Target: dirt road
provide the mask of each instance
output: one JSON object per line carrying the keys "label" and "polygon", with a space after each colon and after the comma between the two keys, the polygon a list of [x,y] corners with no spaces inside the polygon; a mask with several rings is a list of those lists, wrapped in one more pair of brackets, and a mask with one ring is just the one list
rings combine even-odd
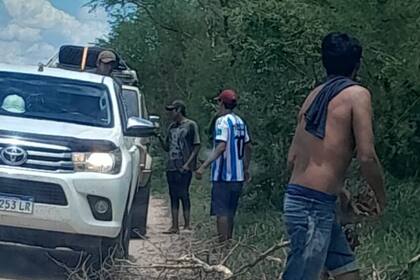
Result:
{"label": "dirt road", "polygon": [[[0,244],[0,280],[9,279],[17,279],[21,280],[32,279],[41,279],[46,280],[53,279],[58,280],[67,278],[63,269],[59,267],[52,261],[48,255],[51,255],[58,259],[62,260],[69,266],[75,266],[79,258],[79,254],[67,251],[59,252],[6,244]],[[147,266],[152,263],[161,263],[167,257],[178,257],[184,254],[186,250],[185,245],[191,237],[191,233],[182,231],[180,235],[168,235],[162,234],[170,224],[168,210],[165,200],[155,198],[151,198],[149,211],[147,241],[141,240],[133,240],[130,245],[130,254],[133,261],[142,266]],[[158,276],[160,272],[147,269],[141,272],[137,279],[152,279]],[[171,275],[167,275],[166,279],[171,279]]]}

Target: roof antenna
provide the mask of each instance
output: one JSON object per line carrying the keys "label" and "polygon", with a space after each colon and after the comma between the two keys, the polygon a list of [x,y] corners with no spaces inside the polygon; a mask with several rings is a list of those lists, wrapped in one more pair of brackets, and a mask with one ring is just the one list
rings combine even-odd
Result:
{"label": "roof antenna", "polygon": [[43,72],[44,70],[44,64],[43,63],[39,63],[38,66],[38,72]]}

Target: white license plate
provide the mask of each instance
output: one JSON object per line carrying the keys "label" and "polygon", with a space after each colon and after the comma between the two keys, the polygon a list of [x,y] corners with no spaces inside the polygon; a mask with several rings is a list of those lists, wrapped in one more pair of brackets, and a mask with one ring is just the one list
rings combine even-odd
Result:
{"label": "white license plate", "polygon": [[29,197],[9,196],[3,195],[5,194],[0,194],[0,211],[16,212],[21,213],[28,214],[32,214],[33,212],[33,199]]}

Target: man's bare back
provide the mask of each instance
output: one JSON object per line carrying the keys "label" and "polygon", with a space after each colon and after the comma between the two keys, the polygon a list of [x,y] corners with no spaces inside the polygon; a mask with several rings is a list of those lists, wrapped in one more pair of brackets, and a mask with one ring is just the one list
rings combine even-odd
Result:
{"label": "man's bare back", "polygon": [[[334,98],[331,101],[328,106],[325,139],[320,139],[314,136],[305,130],[306,123],[304,115],[315,98],[322,88],[321,86],[313,90],[304,102],[298,117],[298,123],[291,147],[289,153],[289,164],[293,166],[293,170],[290,183],[300,185],[330,194],[338,194],[342,187],[344,179],[345,173],[351,161],[355,147],[355,137],[353,131],[353,111],[355,104],[354,100],[367,95],[370,103],[370,94],[365,88],[356,85],[346,88]],[[370,122],[370,114],[367,114],[365,121]]]}
{"label": "man's bare back", "polygon": [[292,170],[292,176],[285,192],[283,214],[286,230],[291,242],[291,247],[282,280],[307,280],[320,279],[324,269],[337,280],[352,279],[360,279],[356,258],[337,219],[337,195],[341,193],[345,174],[355,151],[362,175],[374,192],[378,203],[378,214],[383,210],[385,203],[385,194],[382,170],[375,150],[372,123],[372,111],[371,96],[368,90],[354,82],[361,63],[362,47],[357,39],[344,33],[334,32],[325,36],[321,45],[321,56],[327,79],[324,85],[313,90],[305,101],[299,114],[298,123],[288,156],[288,165]]}

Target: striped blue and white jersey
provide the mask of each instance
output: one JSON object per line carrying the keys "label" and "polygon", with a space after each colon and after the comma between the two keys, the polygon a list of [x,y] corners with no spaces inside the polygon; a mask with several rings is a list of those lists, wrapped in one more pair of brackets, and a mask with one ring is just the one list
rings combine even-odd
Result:
{"label": "striped blue and white jersey", "polygon": [[231,113],[218,118],[216,121],[214,133],[214,149],[220,141],[226,142],[226,148],[223,154],[212,163],[211,181],[241,182],[245,180],[244,171],[244,164],[245,144],[251,141],[250,140],[247,126],[241,118],[233,113]]}

